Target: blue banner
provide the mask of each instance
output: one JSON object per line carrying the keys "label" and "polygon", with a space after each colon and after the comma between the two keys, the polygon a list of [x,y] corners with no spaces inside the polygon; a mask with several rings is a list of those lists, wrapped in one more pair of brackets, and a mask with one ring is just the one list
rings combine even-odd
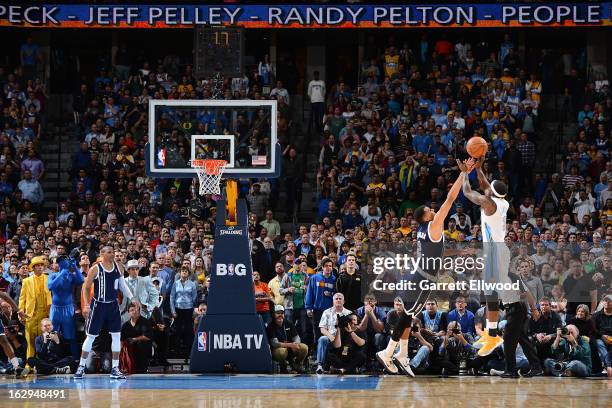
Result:
{"label": "blue banner", "polygon": [[354,28],[439,27],[550,27],[611,26],[612,2],[593,3],[483,4],[427,4],[367,5],[361,4],[339,5],[248,5],[232,4],[210,5],[112,5],[60,4],[24,5],[6,4],[0,5],[0,26],[11,27],[80,28],[187,28],[204,25],[216,26],[235,25],[250,28]]}

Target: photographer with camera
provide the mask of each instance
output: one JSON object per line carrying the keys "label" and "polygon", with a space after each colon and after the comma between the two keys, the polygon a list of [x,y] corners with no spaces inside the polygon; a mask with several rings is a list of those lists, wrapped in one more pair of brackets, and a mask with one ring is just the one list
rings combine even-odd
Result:
{"label": "photographer with camera", "polygon": [[549,358],[544,361],[544,368],[547,374],[560,377],[560,376],[569,377],[573,376],[580,377],[588,377],[591,373],[591,353],[589,344],[585,337],[580,336],[577,327],[573,325],[569,325],[564,328],[558,328],[556,332],[556,337],[552,346],[552,350],[556,358]]}
{"label": "photographer with camera", "polygon": [[433,345],[435,338],[434,333],[428,330],[423,328],[422,324],[419,318],[415,317],[412,323],[408,345],[409,363],[414,373],[424,372],[429,365],[429,356],[433,350]]}
{"label": "photographer with camera", "polygon": [[444,369],[447,374],[456,374],[466,370],[469,357],[473,354],[474,350],[470,343],[462,332],[461,324],[457,321],[452,321],[447,325],[446,335],[443,340],[438,353],[441,358],[440,366]]}
{"label": "photographer with camera", "polygon": [[352,313],[348,315],[337,315],[337,324],[336,326],[337,332],[331,347],[328,351],[327,356],[327,360],[330,365],[330,371],[333,373],[343,374],[347,373],[354,374],[358,368],[364,365],[366,361],[365,346],[365,340],[357,333],[358,325],[358,316]]}
{"label": "photographer with camera", "polygon": [[35,349],[36,353],[35,357],[28,358],[27,362],[30,367],[36,368],[36,372],[40,375],[61,374],[70,374],[72,369],[71,365],[75,365],[74,360],[69,356],[64,356],[63,338],[61,334],[55,331],[52,321],[48,318],[44,318],[41,323],[42,334],[35,338]]}

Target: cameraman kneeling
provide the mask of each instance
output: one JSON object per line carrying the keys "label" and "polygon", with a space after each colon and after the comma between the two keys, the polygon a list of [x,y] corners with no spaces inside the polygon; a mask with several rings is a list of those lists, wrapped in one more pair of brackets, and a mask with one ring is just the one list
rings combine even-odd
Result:
{"label": "cameraman kneeling", "polygon": [[356,369],[364,365],[366,361],[365,346],[366,341],[355,332],[358,326],[358,317],[354,314],[344,316],[338,315],[337,332],[332,344],[332,348],[328,350],[327,361],[331,367],[331,371],[342,374],[347,373],[354,373]]}
{"label": "cameraman kneeling", "polygon": [[577,327],[573,325],[567,325],[564,329],[558,328],[556,333],[556,337],[552,347],[552,351],[556,358],[549,358],[544,361],[544,367],[546,372],[555,376],[565,376],[588,377],[591,373],[591,353],[589,343],[584,337],[580,336]]}
{"label": "cameraman kneeling", "polygon": [[28,364],[32,367],[36,368],[37,374],[43,375],[56,374],[68,374],[72,371],[70,366],[73,362],[70,356],[65,356],[63,351],[64,347],[61,336],[57,332],[53,331],[53,326],[50,319],[44,318],[41,322],[42,330],[42,334],[35,338],[35,348],[36,356],[28,359]]}

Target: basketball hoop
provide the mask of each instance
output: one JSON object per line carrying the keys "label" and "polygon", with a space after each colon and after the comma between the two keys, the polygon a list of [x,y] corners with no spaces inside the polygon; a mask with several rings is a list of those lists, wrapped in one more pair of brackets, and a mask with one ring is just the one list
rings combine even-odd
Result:
{"label": "basketball hoop", "polygon": [[199,194],[202,195],[207,194],[220,195],[220,181],[227,164],[226,160],[209,159],[203,160],[201,159],[191,160],[191,166],[197,173],[199,180]]}

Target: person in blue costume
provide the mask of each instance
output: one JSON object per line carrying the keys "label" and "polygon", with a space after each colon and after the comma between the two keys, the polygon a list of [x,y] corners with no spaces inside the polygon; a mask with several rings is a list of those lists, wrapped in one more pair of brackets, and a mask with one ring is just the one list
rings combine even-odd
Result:
{"label": "person in blue costume", "polygon": [[[48,280],[48,288],[52,295],[52,302],[50,310],[50,318],[55,329],[62,334],[63,338],[69,342],[72,356],[76,361],[79,358],[80,350],[76,340],[76,332],[74,316],[75,312],[73,293],[73,286],[81,286],[84,282],[84,276],[82,271],[88,272],[89,266],[89,257],[85,254],[79,257],[78,250],[70,254],[70,258],[62,256],[58,259],[59,272],[50,274]],[[77,266],[77,258],[78,256],[79,266]]]}

